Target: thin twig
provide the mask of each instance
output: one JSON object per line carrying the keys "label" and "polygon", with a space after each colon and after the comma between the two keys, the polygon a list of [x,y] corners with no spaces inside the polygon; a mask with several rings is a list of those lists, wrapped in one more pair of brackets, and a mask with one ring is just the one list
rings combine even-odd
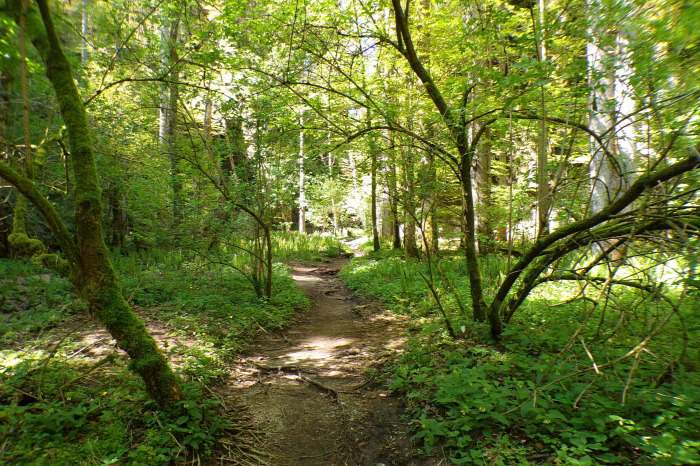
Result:
{"label": "thin twig", "polygon": [[641,359],[642,351],[640,351],[635,355],[635,359],[633,364],[629,371],[627,380],[621,396],[621,406],[624,406],[626,401],[626,397],[629,390],[634,379],[634,374],[635,374]]}
{"label": "thin twig", "polygon": [[113,361],[116,356],[116,352],[112,352],[105,357],[99,360],[90,367],[87,371],[80,375],[74,378],[60,386],[58,390],[60,391],[67,387],[84,378],[97,369],[104,365]]}
{"label": "thin twig", "polygon": [[581,342],[584,349],[586,353],[592,362],[594,370],[595,370],[596,374],[600,375],[600,372],[596,363],[593,357],[593,356],[587,347],[583,338],[580,334],[578,337]]}
{"label": "thin twig", "polygon": [[578,408],[578,404],[583,396],[590,387],[597,381],[597,377],[596,377],[585,387],[577,397],[572,406],[572,410],[573,408],[574,410]]}

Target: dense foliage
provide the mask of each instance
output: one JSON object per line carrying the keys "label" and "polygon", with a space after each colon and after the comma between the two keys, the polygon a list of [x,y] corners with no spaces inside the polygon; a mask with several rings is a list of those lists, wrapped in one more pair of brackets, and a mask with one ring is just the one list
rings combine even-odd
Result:
{"label": "dense foliage", "polygon": [[[700,5],[688,0],[458,0],[306,2],[190,0],[68,2],[43,0],[0,0],[0,266],[2,367],[0,460],[37,462],[90,455],[103,461],[166,462],[209,449],[225,427],[201,389],[226,377],[226,366],[254,331],[279,329],[308,304],[285,271],[285,264],[347,255],[336,236],[368,235],[370,258],[356,261],[343,275],[350,286],[412,316],[414,339],[392,368],[390,387],[409,397],[418,434],[428,451],[443,446],[453,462],[692,463],[698,459],[697,309],[700,286],[700,49]],[[86,331],[71,330],[87,316],[95,317],[127,354],[89,355]],[[131,375],[111,369],[118,366],[136,372],[162,412],[146,404]],[[107,429],[105,444],[87,434],[87,425]],[[150,413],[141,425],[128,424],[135,413]],[[180,389],[180,376],[201,383]],[[53,444],[37,453],[42,437]]]}
{"label": "dense foliage", "polygon": [[678,310],[679,315],[658,338],[647,340],[648,332],[664,318],[663,303],[658,300],[641,300],[624,287],[611,289],[608,297],[631,311],[628,316],[611,307],[587,308],[584,301],[570,299],[579,293],[575,286],[547,285],[533,293],[525,304],[521,318],[512,320],[498,345],[488,344],[484,339],[485,328],[472,325],[449,294],[468,295],[461,285],[454,290],[449,283],[464,283],[465,270],[459,257],[441,260],[445,273],[437,287],[444,292],[443,303],[460,338],[451,339],[425,285],[415,281],[416,273],[426,273],[426,264],[377,257],[357,260],[343,272],[347,284],[363,293],[384,300],[391,309],[414,316],[412,335],[404,352],[398,356],[389,378],[389,387],[408,396],[411,416],[428,453],[438,447],[447,448],[454,464],[518,464],[553,459],[569,464],[692,464],[700,460],[698,379],[695,364],[699,356],[694,333],[699,323],[695,306],[687,305]]}

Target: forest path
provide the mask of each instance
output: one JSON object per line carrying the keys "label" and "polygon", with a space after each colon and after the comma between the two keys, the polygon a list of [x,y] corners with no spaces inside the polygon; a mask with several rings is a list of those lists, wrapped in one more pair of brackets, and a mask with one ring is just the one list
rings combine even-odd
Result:
{"label": "forest path", "polygon": [[353,465],[412,464],[408,424],[400,420],[402,405],[381,385],[372,383],[366,372],[377,367],[386,352],[403,344],[401,321],[391,313],[378,311],[376,304],[361,301],[348,290],[335,275],[347,259],[336,259],[325,263],[293,266],[293,278],[311,300],[311,312],[299,316],[297,322],[286,329],[283,335],[263,333],[235,368],[231,390],[239,392],[254,426],[266,434],[261,447],[270,457],[269,463],[275,465]]}

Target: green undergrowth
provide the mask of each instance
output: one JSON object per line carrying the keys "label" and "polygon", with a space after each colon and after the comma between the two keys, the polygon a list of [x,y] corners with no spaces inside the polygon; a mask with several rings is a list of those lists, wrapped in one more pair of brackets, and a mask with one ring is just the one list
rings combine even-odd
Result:
{"label": "green undergrowth", "polygon": [[0,397],[0,437],[3,447],[0,453],[0,461],[4,464],[31,465],[119,464],[141,465],[170,464],[176,461],[190,460],[210,454],[217,438],[228,426],[229,422],[222,416],[219,402],[214,398],[204,398],[200,384],[191,382],[182,385],[188,400],[181,402],[171,413],[158,410],[146,397],[140,380],[127,370],[127,361],[122,357],[114,357],[97,369],[84,376],[93,366],[73,360],[67,361],[38,352],[16,352],[11,355],[3,351],[2,391]]}
{"label": "green undergrowth", "polygon": [[13,347],[20,335],[40,335],[54,328],[63,320],[64,316],[76,311],[85,311],[85,304],[74,296],[71,284],[66,280],[45,269],[38,267],[33,264],[0,259],[0,339],[2,348]]}
{"label": "green undergrowth", "polygon": [[[420,274],[427,275],[427,265],[416,261],[407,262],[384,252],[354,261],[340,273],[348,285],[359,292],[383,300],[390,309],[411,315],[411,336],[405,349],[397,356],[388,376],[390,389],[405,395],[409,402],[408,412],[426,452],[445,451],[453,464],[700,464],[700,381],[697,373],[699,321],[696,310],[697,298],[685,299],[676,314],[660,300],[630,292],[627,288],[613,287],[603,305],[593,308],[590,300],[574,300],[575,284],[551,284],[537,288],[509,324],[500,342],[489,341],[487,326],[471,322],[450,295],[457,294],[468,304],[466,271],[459,256],[441,260],[440,266],[446,276],[434,283],[459,338],[452,340]],[[670,313],[671,318],[652,338],[648,338]],[[498,261],[493,259],[483,267],[498,267]]]}
{"label": "green undergrowth", "polygon": [[301,234],[297,232],[274,232],[272,237],[273,245],[273,257],[275,261],[286,263],[291,261],[306,262],[313,262],[320,261],[324,259],[342,257],[351,254],[347,247],[336,238],[332,236],[319,233],[307,234]]}
{"label": "green undergrowth", "polygon": [[113,346],[99,324],[88,317],[83,302],[74,295],[67,280],[34,265],[0,259],[0,464],[109,464],[157,465],[196,461],[207,457],[229,422],[220,404],[208,387],[228,377],[228,366],[255,333],[279,329],[291,320],[295,311],[309,308],[307,298],[295,285],[286,269],[280,266],[275,269],[273,297],[270,301],[259,299],[247,280],[229,269],[203,266],[179,251],[167,252],[154,250],[137,255],[115,254],[115,265],[121,278],[125,296],[158,337],[160,345],[183,379],[187,399],[171,412],[163,412],[147,399],[141,380],[127,370],[127,357]]}
{"label": "green undergrowth", "polygon": [[404,260],[401,251],[393,250],[380,250],[377,254],[373,252],[362,258],[354,259],[349,267],[344,268],[339,275],[350,288],[361,294],[381,299],[392,310],[417,316],[422,316],[433,313],[435,303],[429,292],[428,282],[433,285],[438,296],[444,306],[452,310],[451,315],[453,327],[459,330],[469,319],[469,312],[465,307],[469,297],[469,285],[463,278],[466,274],[466,266],[462,256],[445,257],[440,261],[439,268],[435,267],[428,268],[426,264],[415,259]]}
{"label": "green undergrowth", "polygon": [[[301,290],[295,285],[287,269],[279,264],[274,270],[272,296],[270,300],[259,298],[246,278],[232,269],[225,267],[206,266],[195,259],[186,260],[181,256],[170,257],[162,261],[140,256],[120,256],[114,260],[123,277],[124,292],[136,307],[144,310],[145,315],[163,321],[174,336],[196,339],[209,356],[203,356],[205,366],[220,365],[223,360],[229,359],[246,346],[246,340],[262,329],[277,330],[286,325],[293,316],[295,311],[308,309],[308,300]],[[188,358],[192,358],[193,349],[169,348],[173,352],[186,351]],[[214,352],[218,355],[214,360],[208,361]]]}

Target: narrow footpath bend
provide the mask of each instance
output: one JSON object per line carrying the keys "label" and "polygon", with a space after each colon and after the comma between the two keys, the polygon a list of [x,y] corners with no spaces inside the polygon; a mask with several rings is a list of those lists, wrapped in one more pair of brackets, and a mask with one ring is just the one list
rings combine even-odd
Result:
{"label": "narrow footpath bend", "polygon": [[402,344],[401,323],[391,314],[378,312],[373,304],[360,302],[336,277],[338,270],[347,260],[339,259],[320,264],[295,266],[292,277],[306,293],[312,303],[310,312],[299,316],[298,322],[289,327],[283,335],[263,334],[237,366],[233,379],[254,425],[265,434],[263,449],[270,457],[269,462],[274,465],[345,465],[412,464],[408,424],[400,420],[402,409],[399,401],[391,396],[382,385],[372,383],[367,371],[372,370],[385,352]]}

